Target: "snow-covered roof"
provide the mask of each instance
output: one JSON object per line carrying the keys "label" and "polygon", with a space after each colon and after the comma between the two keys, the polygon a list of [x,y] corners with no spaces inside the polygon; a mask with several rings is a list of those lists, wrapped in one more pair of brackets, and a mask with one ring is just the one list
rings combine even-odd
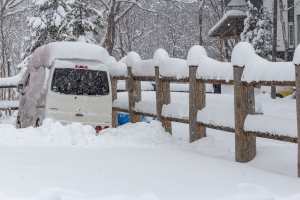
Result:
{"label": "snow-covered roof", "polygon": [[80,42],[53,42],[55,43],[50,43],[41,47],[35,50],[32,57],[31,56],[31,61],[30,66],[34,66],[37,67],[43,65],[50,65],[56,59],[77,59],[92,60],[96,60],[105,64],[111,62],[111,57],[107,51],[103,48],[97,45]]}
{"label": "snow-covered roof", "polygon": [[225,30],[226,32],[230,31],[231,26],[232,27],[234,28],[236,33],[234,34],[237,34],[241,31],[238,29],[241,29],[241,25],[243,25],[243,21],[245,17],[246,19],[246,12],[241,10],[228,10],[224,15],[219,21],[219,22],[214,25],[210,30],[208,34],[209,34],[210,37],[215,37],[220,35],[223,34],[225,35]]}

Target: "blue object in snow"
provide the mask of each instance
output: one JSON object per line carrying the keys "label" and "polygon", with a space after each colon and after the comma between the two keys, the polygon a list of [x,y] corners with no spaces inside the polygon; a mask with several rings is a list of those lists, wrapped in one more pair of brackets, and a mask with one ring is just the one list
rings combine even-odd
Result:
{"label": "blue object in snow", "polygon": [[[130,115],[127,113],[118,113],[117,117],[118,121],[118,125],[123,125],[130,122]],[[144,122],[148,122],[147,118],[145,116],[141,116],[141,121]]]}
{"label": "blue object in snow", "polygon": [[130,122],[130,117],[128,113],[118,113],[117,117],[118,119],[118,125],[122,125],[127,123]]}

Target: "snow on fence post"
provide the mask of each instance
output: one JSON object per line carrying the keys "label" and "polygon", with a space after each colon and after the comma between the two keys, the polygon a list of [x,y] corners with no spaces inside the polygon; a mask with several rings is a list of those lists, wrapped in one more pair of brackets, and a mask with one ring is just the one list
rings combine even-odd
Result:
{"label": "snow on fence post", "polygon": [[297,125],[298,143],[298,159],[297,163],[298,177],[300,177],[300,64],[295,64],[296,80],[296,102],[297,120]]}
{"label": "snow on fence post", "polygon": [[[252,89],[249,90],[248,87],[243,85],[241,79],[244,67],[238,66],[233,66],[234,76],[234,98],[235,120],[235,147],[236,161],[241,162],[246,162],[250,161],[255,157],[256,153],[256,137],[252,135],[246,134],[244,130],[244,124],[247,114],[252,111],[253,106],[249,104],[249,92],[250,90],[250,96],[252,96]],[[254,101],[251,102],[254,103]],[[254,92],[253,95],[254,97]]]}
{"label": "snow on fence post", "polygon": [[156,91],[156,108],[157,116],[158,120],[162,122],[162,126],[166,129],[165,130],[171,134],[172,132],[171,125],[171,121],[168,120],[162,117],[162,109],[164,104],[169,104],[171,99],[170,96],[170,82],[161,80],[160,77],[159,67],[157,65],[155,68],[155,73]]}
{"label": "snow on fence post", "polygon": [[[113,101],[117,99],[117,79],[115,79],[112,77],[111,76],[111,81],[112,97],[112,101]],[[117,113],[113,108],[112,110],[112,127],[115,128],[117,127]]]}
{"label": "snow on fence post", "polygon": [[199,81],[197,81],[197,77],[196,77],[198,66],[192,65],[190,66],[189,67],[189,126],[190,142],[193,142],[206,136],[206,128],[197,123],[197,116],[198,110],[200,110],[204,108],[205,104],[205,84]]}
{"label": "snow on fence post", "polygon": [[141,91],[137,91],[141,88],[136,86],[140,85],[134,80],[132,71],[132,67],[127,67],[128,73],[128,86],[127,84],[128,90],[128,100],[129,106],[128,108],[132,124],[140,121],[140,116],[134,113],[135,103],[141,100]]}

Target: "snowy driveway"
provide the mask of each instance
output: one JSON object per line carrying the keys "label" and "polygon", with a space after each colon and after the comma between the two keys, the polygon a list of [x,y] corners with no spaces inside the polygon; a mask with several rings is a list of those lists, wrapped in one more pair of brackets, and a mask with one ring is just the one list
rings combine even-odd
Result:
{"label": "snowy driveway", "polygon": [[[78,125],[72,125],[65,127],[50,121],[38,129],[32,129],[16,130],[8,125],[1,125],[0,148],[1,163],[0,168],[0,199],[73,200],[163,200],[204,199],[209,200],[224,199],[252,200],[289,199],[300,192],[300,181],[296,178],[280,175],[255,168],[247,164],[240,164],[222,159],[218,159],[208,156],[210,149],[215,141],[209,138],[192,145],[185,144],[168,136],[157,123],[146,124],[142,123],[109,130],[102,136],[94,137],[92,129]],[[207,149],[207,152],[202,152],[200,148]]]}

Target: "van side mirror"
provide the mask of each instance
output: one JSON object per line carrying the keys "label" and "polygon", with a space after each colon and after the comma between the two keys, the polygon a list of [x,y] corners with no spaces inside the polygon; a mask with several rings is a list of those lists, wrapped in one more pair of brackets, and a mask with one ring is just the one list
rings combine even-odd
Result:
{"label": "van side mirror", "polygon": [[24,84],[18,84],[17,89],[18,93],[19,93],[23,95],[24,95]]}

